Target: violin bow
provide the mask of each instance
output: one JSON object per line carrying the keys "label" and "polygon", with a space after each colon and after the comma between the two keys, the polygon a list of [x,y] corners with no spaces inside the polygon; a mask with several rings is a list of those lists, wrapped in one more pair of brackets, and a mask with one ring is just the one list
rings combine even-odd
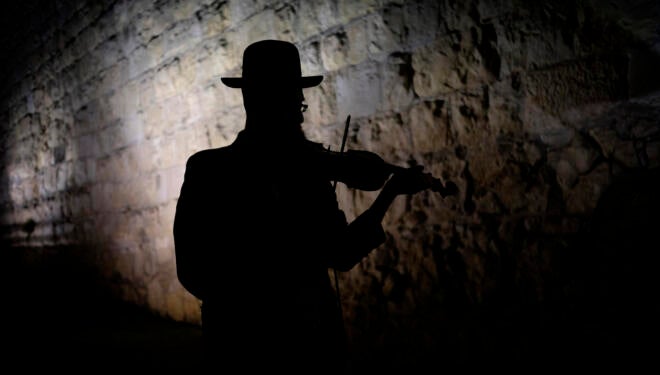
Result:
{"label": "violin bow", "polygon": [[[335,286],[337,301],[338,309],[339,307],[340,316],[343,317],[342,307],[340,293],[338,278],[338,274],[337,270],[333,268],[334,277],[335,281]],[[340,152],[340,156],[344,151],[347,140],[347,136],[351,117],[349,113],[346,120],[345,126],[340,149],[339,154]],[[334,188],[336,191],[337,181],[336,179],[333,183],[333,190]]]}
{"label": "violin bow", "polygon": [[[342,137],[342,141],[339,153],[340,153],[340,156],[344,151],[347,139],[347,137],[350,121],[351,116],[349,115],[348,114],[345,124],[344,132]],[[336,188],[337,183],[336,179],[333,184],[333,188]]]}

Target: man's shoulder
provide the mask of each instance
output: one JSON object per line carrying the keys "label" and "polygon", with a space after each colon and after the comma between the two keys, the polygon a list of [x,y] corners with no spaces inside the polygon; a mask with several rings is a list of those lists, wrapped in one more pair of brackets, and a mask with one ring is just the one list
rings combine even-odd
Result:
{"label": "man's shoulder", "polygon": [[188,158],[187,163],[188,166],[193,165],[205,164],[210,163],[216,163],[220,160],[222,160],[230,157],[233,152],[233,145],[221,146],[223,147],[205,149],[196,152]]}

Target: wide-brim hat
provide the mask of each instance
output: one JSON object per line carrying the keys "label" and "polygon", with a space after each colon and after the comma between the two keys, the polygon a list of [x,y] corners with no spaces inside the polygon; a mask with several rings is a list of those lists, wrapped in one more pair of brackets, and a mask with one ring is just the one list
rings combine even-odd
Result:
{"label": "wide-brim hat", "polygon": [[299,51],[295,45],[289,42],[277,40],[262,40],[249,45],[243,53],[242,72],[242,77],[221,77],[221,81],[226,85],[232,88],[257,87],[267,85],[284,86],[306,88],[319,85],[323,79],[322,75],[302,76]]}

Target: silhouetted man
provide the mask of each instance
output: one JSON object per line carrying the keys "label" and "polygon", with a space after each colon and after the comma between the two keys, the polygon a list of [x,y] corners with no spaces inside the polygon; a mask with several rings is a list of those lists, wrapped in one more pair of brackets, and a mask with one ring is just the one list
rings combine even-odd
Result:
{"label": "silhouetted man", "polygon": [[302,130],[304,103],[303,89],[321,84],[323,76],[302,76],[298,51],[292,43],[266,40],[249,45],[243,54],[242,77],[221,79],[228,87],[241,88],[246,112],[246,126],[229,146],[198,152],[189,158],[176,210],[174,232],[178,277],[183,286],[202,301],[202,326],[209,365],[244,371],[262,370],[312,374],[341,373],[346,359],[343,324],[328,273],[328,269],[349,270],[386,239],[380,222],[393,200],[398,194],[413,194],[430,187],[426,174],[417,169],[406,169],[390,177],[369,209],[349,224],[339,207],[330,177],[319,163],[319,156],[325,151],[322,145],[307,140]]}

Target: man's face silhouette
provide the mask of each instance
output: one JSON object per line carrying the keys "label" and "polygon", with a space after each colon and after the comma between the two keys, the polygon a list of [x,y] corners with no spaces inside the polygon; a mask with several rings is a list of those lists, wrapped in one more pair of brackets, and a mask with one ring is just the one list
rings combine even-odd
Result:
{"label": "man's face silhouette", "polygon": [[248,120],[258,127],[260,131],[268,133],[272,132],[274,136],[287,138],[298,135],[302,132],[301,125],[304,119],[301,109],[304,101],[304,96],[301,88],[292,86],[287,84],[276,84],[272,83],[253,87],[246,87],[242,89],[245,109],[247,114]]}

